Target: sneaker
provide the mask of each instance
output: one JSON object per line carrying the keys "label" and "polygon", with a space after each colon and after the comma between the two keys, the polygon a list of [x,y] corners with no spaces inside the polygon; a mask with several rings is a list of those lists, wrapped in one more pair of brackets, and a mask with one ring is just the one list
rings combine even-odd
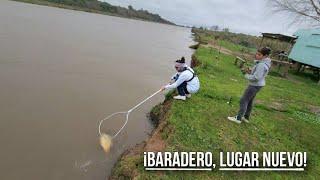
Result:
{"label": "sneaker", "polygon": [[249,123],[249,119],[248,119],[244,117],[242,117],[241,120],[247,123]]}
{"label": "sneaker", "polygon": [[188,98],[191,98],[191,94],[186,94],[187,99]]}
{"label": "sneaker", "polygon": [[186,100],[186,96],[177,95],[179,96],[174,96],[173,98],[178,100],[182,100],[185,101]]}
{"label": "sneaker", "polygon": [[232,121],[239,124],[241,123],[241,120],[239,120],[238,121],[237,116],[233,116],[235,117],[228,117],[228,120]]}

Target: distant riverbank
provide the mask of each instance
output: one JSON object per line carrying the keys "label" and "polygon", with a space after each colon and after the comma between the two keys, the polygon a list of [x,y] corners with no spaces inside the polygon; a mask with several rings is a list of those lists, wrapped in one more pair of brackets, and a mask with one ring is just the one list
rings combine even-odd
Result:
{"label": "distant riverbank", "polygon": [[131,5],[127,8],[122,7],[118,6],[114,6],[106,2],[102,2],[95,0],[86,0],[82,1],[72,0],[63,0],[58,2],[54,0],[12,0],[15,1],[35,4],[55,7],[75,10],[102,14],[113,16],[121,17],[140,20],[161,23],[165,24],[176,25],[175,24],[163,18],[157,14],[154,14],[149,12],[145,10],[135,10]]}

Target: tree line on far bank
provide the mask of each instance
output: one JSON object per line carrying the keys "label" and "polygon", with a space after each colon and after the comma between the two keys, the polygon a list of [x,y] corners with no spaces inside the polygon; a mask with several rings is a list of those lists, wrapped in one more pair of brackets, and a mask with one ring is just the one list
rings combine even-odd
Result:
{"label": "tree line on far bank", "polygon": [[157,14],[154,14],[142,9],[141,10],[137,10],[132,7],[133,6],[128,6],[128,8],[126,8],[118,6],[114,6],[106,2],[102,2],[95,0],[16,0],[14,1],[19,1],[38,4],[49,5],[54,5],[52,6],[61,5],[63,5],[58,7],[63,7],[67,8],[72,7],[72,9],[76,9],[95,12],[100,13],[104,13],[112,15],[114,15],[122,17],[138,19],[156,22],[168,24],[175,24],[163,18]]}

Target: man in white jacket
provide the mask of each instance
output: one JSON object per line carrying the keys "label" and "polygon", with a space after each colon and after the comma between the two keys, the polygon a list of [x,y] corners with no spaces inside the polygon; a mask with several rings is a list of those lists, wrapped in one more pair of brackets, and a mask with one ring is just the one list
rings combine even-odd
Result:
{"label": "man in white jacket", "polygon": [[190,98],[191,94],[195,93],[199,90],[200,86],[200,83],[198,78],[193,69],[189,67],[185,64],[185,60],[183,56],[181,59],[176,61],[175,66],[176,71],[177,69],[177,73],[175,74],[171,80],[171,83],[167,85],[162,87],[162,90],[169,89],[173,89],[177,88],[179,96],[174,96],[174,99],[182,100],[186,100],[186,97]]}

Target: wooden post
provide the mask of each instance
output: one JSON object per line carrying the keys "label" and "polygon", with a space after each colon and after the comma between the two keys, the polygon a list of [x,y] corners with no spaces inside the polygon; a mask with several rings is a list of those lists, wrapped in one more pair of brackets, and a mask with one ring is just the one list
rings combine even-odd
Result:
{"label": "wooden post", "polygon": [[284,64],[283,71],[283,77],[287,77],[290,65],[291,64]]}
{"label": "wooden post", "polygon": [[277,62],[277,71],[279,74],[282,66],[280,62]]}
{"label": "wooden post", "polygon": [[303,65],[302,68],[302,70],[300,71],[304,72],[305,70],[306,65]]}
{"label": "wooden post", "polygon": [[297,68],[297,73],[299,73],[302,66],[303,65],[299,62],[295,62],[298,63]]}

